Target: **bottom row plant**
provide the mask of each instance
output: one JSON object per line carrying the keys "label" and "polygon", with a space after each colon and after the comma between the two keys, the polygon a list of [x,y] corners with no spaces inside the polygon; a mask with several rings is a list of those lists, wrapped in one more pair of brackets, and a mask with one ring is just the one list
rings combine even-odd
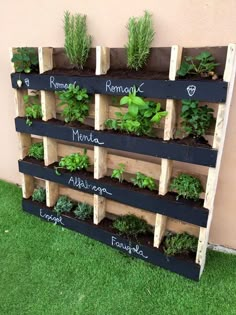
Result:
{"label": "bottom row plant", "polygon": [[[143,245],[153,246],[153,227],[147,223],[144,219],[131,214],[128,214],[123,216],[118,217],[113,221],[106,218],[101,221],[99,225],[131,241],[139,243],[144,243]],[[162,249],[167,256],[184,255],[188,255],[192,256],[197,250],[198,239],[195,237],[186,233],[178,234],[167,232],[163,240],[160,248]],[[58,217],[62,214],[71,216],[77,219],[85,221],[91,221],[93,217],[93,206],[84,202],[75,202],[65,195],[61,195],[58,199],[53,209]],[[45,203],[46,199],[46,192],[44,188],[38,188],[33,191],[32,200],[41,203]]]}

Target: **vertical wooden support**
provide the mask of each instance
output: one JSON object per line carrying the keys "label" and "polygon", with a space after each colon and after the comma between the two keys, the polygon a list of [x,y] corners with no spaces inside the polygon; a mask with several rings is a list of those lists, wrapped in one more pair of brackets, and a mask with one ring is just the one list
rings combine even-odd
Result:
{"label": "vertical wooden support", "polygon": [[[108,97],[104,95],[96,94],[95,97],[95,130],[103,130],[105,127],[105,122],[108,117]],[[106,175],[107,171],[107,149],[102,147],[94,146],[94,178],[98,179]],[[105,217],[106,203],[106,199],[103,197],[94,194],[94,224],[98,224]]]}
{"label": "vertical wooden support", "polygon": [[[15,89],[14,92],[14,98],[16,106],[16,116],[23,117],[25,116],[25,107],[23,99],[24,95],[27,95],[27,90],[21,90]],[[19,143],[19,158],[22,159],[27,155],[28,155],[29,148],[31,144],[31,135],[26,134],[22,133],[18,133]],[[28,198],[32,195],[34,188],[34,181],[33,177],[25,174],[21,174],[22,192],[23,198]],[[10,59],[12,59],[13,55],[16,50],[16,48],[11,48],[10,51]],[[12,72],[15,72],[15,68],[14,63],[11,63],[12,67]],[[19,75],[19,80],[20,78],[20,73]]]}
{"label": "vertical wooden support", "polygon": [[[43,120],[46,121],[53,118],[56,118],[56,107],[55,96],[54,92],[45,91],[41,91],[41,104],[42,108]],[[56,140],[47,137],[43,137],[44,151],[44,161],[46,166],[58,161],[58,155],[57,144]],[[53,48],[39,47],[39,67],[40,73],[53,69]],[[57,201],[59,192],[59,188],[58,184],[45,180],[46,194],[46,205],[51,208]]]}
{"label": "vertical wooden support", "polygon": [[[176,117],[175,100],[171,99],[167,99],[166,104],[166,110],[168,114],[165,120],[164,131],[164,140],[169,140],[173,138],[175,127],[176,121]],[[173,161],[166,159],[161,159],[161,172],[159,184],[159,195],[165,195],[168,191],[169,184],[172,173]],[[169,73],[169,80],[175,80],[176,76],[176,73],[180,66],[182,53],[182,48],[174,44],[171,49],[171,53]],[[165,232],[166,228],[167,221],[167,217],[160,214],[156,214],[155,228],[154,235],[154,246],[159,247]]]}
{"label": "vertical wooden support", "polygon": [[216,195],[217,184],[222,156],[226,131],[232,97],[234,84],[235,80],[236,66],[236,44],[229,44],[227,52],[226,62],[223,80],[228,83],[228,87],[226,100],[226,104],[219,104],[218,112],[216,121],[216,125],[213,142],[213,148],[218,150],[217,160],[215,168],[209,168],[205,194],[204,207],[209,209],[209,213],[208,220],[206,228],[201,227],[200,229],[198,245],[196,259],[196,263],[200,264],[201,268],[200,274],[202,274],[204,268],[209,235],[212,218],[213,214],[214,206],[215,195]]}
{"label": "vertical wooden support", "polygon": [[106,74],[110,66],[110,48],[100,46],[96,46],[96,75],[99,75]]}

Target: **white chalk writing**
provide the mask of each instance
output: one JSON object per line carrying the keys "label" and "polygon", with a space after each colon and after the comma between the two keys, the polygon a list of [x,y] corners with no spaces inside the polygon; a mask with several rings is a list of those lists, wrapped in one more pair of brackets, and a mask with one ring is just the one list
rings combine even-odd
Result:
{"label": "white chalk writing", "polygon": [[[50,76],[50,88],[61,89],[59,90],[64,90],[68,89],[70,83],[57,82],[56,83],[55,78],[54,76]],[[76,85],[76,81],[74,81],[73,85]]]}
{"label": "white chalk writing", "polygon": [[55,224],[59,224],[58,223],[64,226],[64,223],[62,222],[62,218],[60,215],[59,217],[47,214],[48,213],[43,213],[43,211],[44,210],[40,209],[40,217],[44,218],[45,220],[54,222]]}
{"label": "white chalk writing", "polygon": [[97,186],[93,184],[89,184],[87,180],[83,180],[79,177],[75,177],[71,176],[68,182],[68,184],[73,186],[74,187],[78,187],[80,189],[92,190],[92,191],[100,193],[98,194],[101,195],[105,194],[109,195],[112,195],[112,193],[108,192],[106,189],[99,186]]}
{"label": "white chalk writing", "polygon": [[79,130],[77,130],[73,129],[72,131],[72,135],[73,141],[82,142],[89,142],[101,145],[105,144],[103,143],[105,142],[101,142],[97,139],[99,138],[94,137],[92,132],[88,135],[82,134],[84,133],[79,132]]}
{"label": "white chalk writing", "polygon": [[[132,86],[128,87],[118,86],[112,85],[112,81],[111,80],[107,80],[106,83],[106,92],[111,92],[117,94],[130,94],[128,93],[133,92],[134,87]],[[145,91],[141,90],[141,89],[144,84],[145,83],[141,83],[136,89],[137,93],[142,93]]]}
{"label": "white chalk writing", "polygon": [[127,243],[123,243],[119,242],[115,236],[112,236],[111,241],[111,245],[118,248],[123,249],[126,251],[131,255],[133,253],[137,254],[137,255],[141,256],[146,259],[149,257],[147,255],[146,257],[141,249],[140,251],[140,248],[138,244],[137,243],[135,247],[132,247],[130,241],[127,245]]}

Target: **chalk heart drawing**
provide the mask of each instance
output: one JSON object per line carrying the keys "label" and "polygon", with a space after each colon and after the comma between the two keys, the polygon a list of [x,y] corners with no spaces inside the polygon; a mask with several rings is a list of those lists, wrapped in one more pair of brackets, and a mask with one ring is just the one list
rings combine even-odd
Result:
{"label": "chalk heart drawing", "polygon": [[24,78],[26,79],[24,80],[27,87],[29,87],[30,83],[28,78]]}
{"label": "chalk heart drawing", "polygon": [[188,95],[191,97],[195,94],[196,90],[196,86],[194,85],[189,85],[187,88]]}

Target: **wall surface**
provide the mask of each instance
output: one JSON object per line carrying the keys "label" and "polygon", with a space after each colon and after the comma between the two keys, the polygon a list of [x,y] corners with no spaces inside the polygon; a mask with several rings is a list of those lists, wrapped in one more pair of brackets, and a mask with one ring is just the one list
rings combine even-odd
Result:
{"label": "wall surface", "polygon": [[[10,79],[9,47],[26,46],[43,46],[62,47],[64,42],[63,25],[63,11],[68,10],[87,14],[89,31],[93,36],[93,46],[100,45],[106,45],[110,47],[123,47],[127,37],[125,26],[129,17],[142,14],[145,9],[153,13],[156,35],[153,46],[170,46],[174,44],[178,44],[184,47],[211,46],[227,45],[236,42],[236,0],[149,0],[145,1],[141,0],[120,1],[108,0],[83,0],[79,1],[65,0],[58,1],[54,0],[25,0],[17,1],[9,0],[0,2],[1,17],[0,22],[1,36],[0,53],[1,110],[0,121],[1,130],[0,145],[1,149],[0,160],[0,178],[13,183],[20,183],[20,177],[17,169],[18,147],[17,135],[14,130],[14,123],[15,109]],[[235,90],[229,120],[221,169],[217,191],[215,210],[210,238],[211,242],[236,249],[236,195],[233,188],[236,184],[235,168],[236,162],[236,88]]]}

